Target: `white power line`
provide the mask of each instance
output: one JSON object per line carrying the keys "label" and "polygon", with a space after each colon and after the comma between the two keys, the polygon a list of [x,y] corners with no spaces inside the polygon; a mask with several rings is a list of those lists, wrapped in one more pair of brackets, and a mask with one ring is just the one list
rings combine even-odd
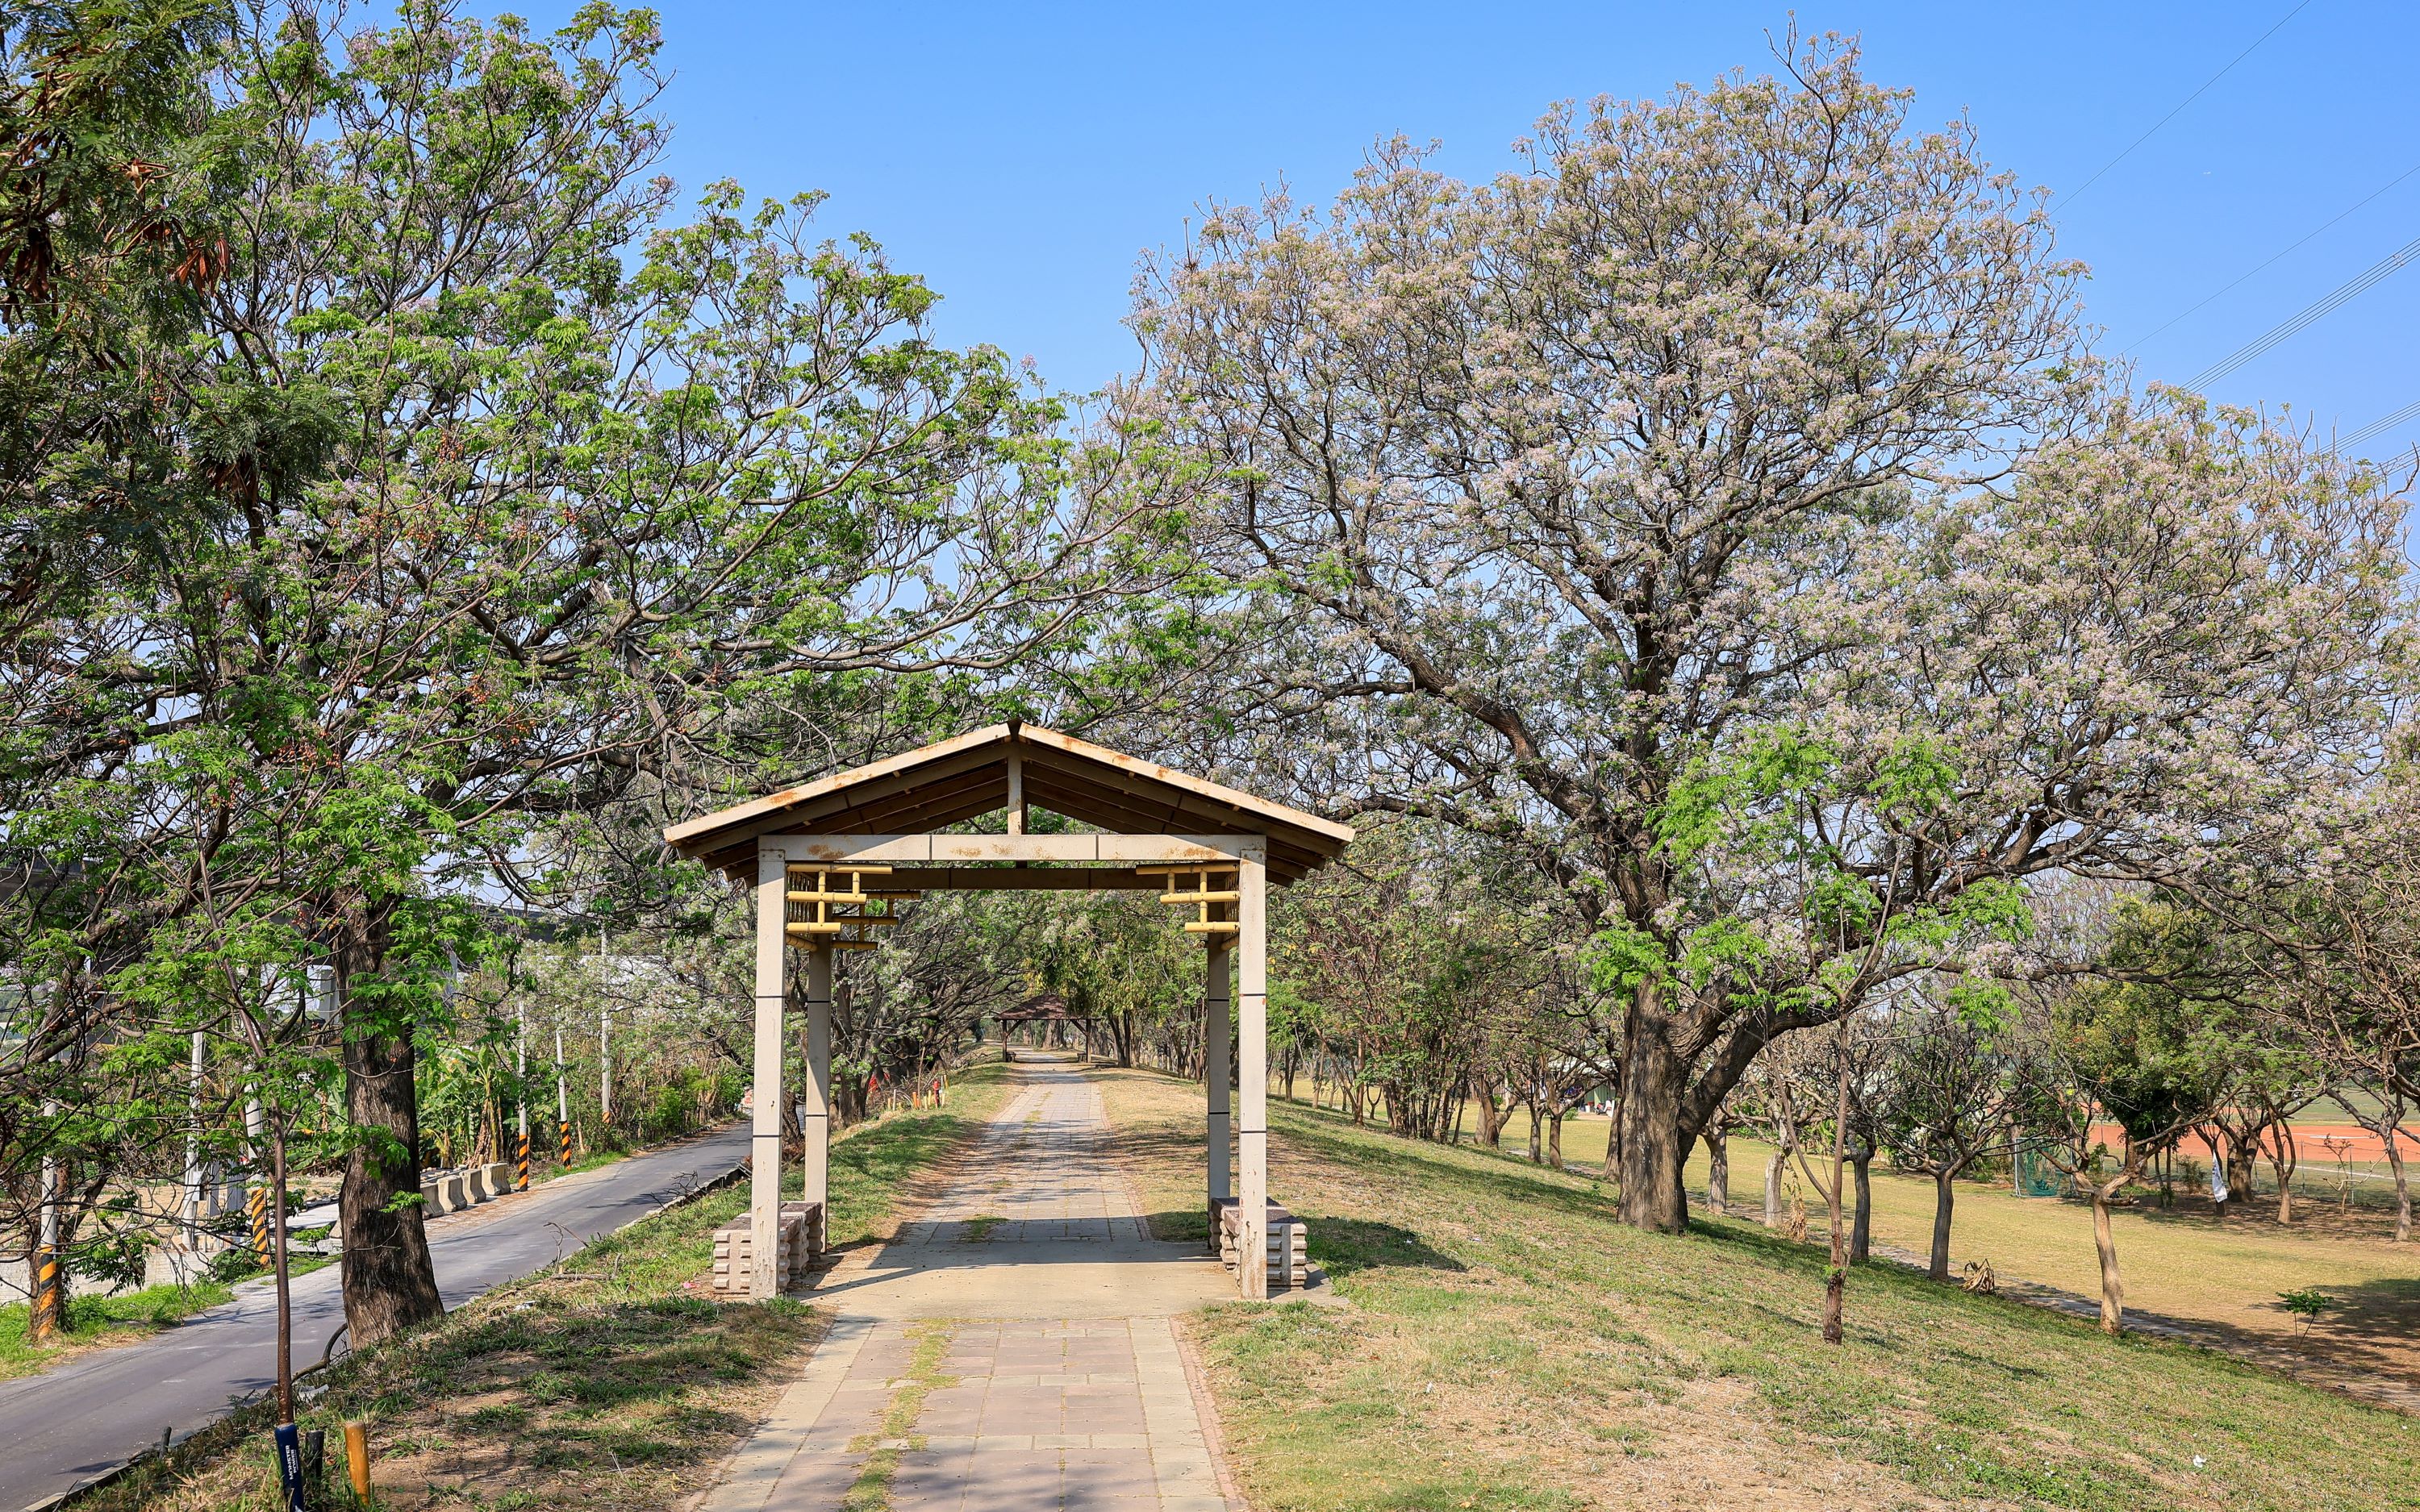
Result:
{"label": "white power line", "polygon": [[2420,415],[2420,401],[2415,401],[2374,421],[2341,438],[2337,443],[2338,449],[2349,449],[2393,430]]}
{"label": "white power line", "polygon": [[2420,239],[2415,239],[2188,380],[2184,387],[2198,391],[2232,374],[2304,330],[2412,262],[2420,259]]}
{"label": "white power line", "polygon": [[2058,197],[2055,203],[2062,206],[2071,202],[2109,172],[2248,56],[2309,4],[2311,0],[2301,1],[2230,61],[2081,184]]}
{"label": "white power line", "polygon": [[2291,244],[2146,334],[2135,339],[2119,351],[2122,356],[2133,352],[2309,242],[2420,171],[2420,164],[2415,164]]}

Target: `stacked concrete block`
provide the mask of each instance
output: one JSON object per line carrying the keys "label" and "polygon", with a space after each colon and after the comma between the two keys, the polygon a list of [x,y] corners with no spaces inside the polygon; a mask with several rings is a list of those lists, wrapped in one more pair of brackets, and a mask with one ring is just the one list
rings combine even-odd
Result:
{"label": "stacked concrete block", "polygon": [[[1272,1289],[1308,1285],[1307,1225],[1273,1201],[1267,1206],[1266,1257],[1268,1282]],[[1216,1204],[1221,1261],[1231,1273],[1238,1269],[1242,1224],[1240,1204],[1231,1197]]]}
{"label": "stacked concrete block", "polygon": [[[813,1260],[826,1246],[826,1219],[823,1205],[799,1201],[783,1202],[777,1227],[776,1277],[782,1290],[807,1280]],[[753,1228],[752,1216],[745,1212],[715,1231],[712,1288],[717,1296],[743,1299],[750,1295],[753,1256]]]}

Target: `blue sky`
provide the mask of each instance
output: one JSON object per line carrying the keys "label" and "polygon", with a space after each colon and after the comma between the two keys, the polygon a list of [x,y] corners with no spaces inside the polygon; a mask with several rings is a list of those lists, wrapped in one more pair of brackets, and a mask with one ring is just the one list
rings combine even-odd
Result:
{"label": "blue sky", "polygon": [[[1331,195],[1380,133],[1441,139],[1446,171],[1480,177],[1510,163],[1508,146],[1554,100],[1648,96],[1731,69],[1771,69],[1766,36],[1790,22],[1780,5],[1229,5],[1212,8],[733,4],[664,8],[675,144],[668,167],[685,188],[733,176],[756,194],[827,190],[826,230],[869,232],[943,294],[941,335],[1032,357],[1055,387],[1088,390],[1134,362],[1121,321],[1138,254],[1173,240],[1202,199],[1248,196],[1282,177],[1307,198]],[[2129,346],[2420,162],[2409,67],[2420,40],[2420,6],[2324,0],[2195,4],[1993,5],[1932,3],[1802,6],[1801,27],[1858,33],[1873,78],[1915,89],[1919,123],[1969,115],[1991,161],[2057,193],[2075,190],[2273,25],[2276,32],[2120,162],[2055,208],[2065,251],[2092,267],[2086,303],[2111,351]],[[2420,307],[2420,265],[2413,265],[2212,387],[2226,400],[2281,406],[2341,434],[2420,399],[2420,374],[2407,359]],[[2419,173],[2261,272],[2135,348],[2145,377],[2182,381],[2420,234]],[[2417,418],[2362,450],[2382,457],[2420,442]],[[521,12],[551,25],[570,8],[547,4]]]}

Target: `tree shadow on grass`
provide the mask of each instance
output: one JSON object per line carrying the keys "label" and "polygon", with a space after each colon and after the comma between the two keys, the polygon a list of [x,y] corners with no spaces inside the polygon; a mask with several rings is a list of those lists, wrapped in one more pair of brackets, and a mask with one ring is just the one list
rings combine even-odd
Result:
{"label": "tree shadow on grass", "polygon": [[2335,1304],[2296,1341],[2300,1350],[2337,1366],[2352,1366],[2420,1386],[2420,1277],[2381,1277],[2354,1285],[2321,1288]]}
{"label": "tree shadow on grass", "polygon": [[1308,1218],[1310,1255],[1334,1280],[1374,1269],[1412,1269],[1458,1273],[1468,1271],[1465,1263],[1430,1246],[1416,1234],[1393,1225],[1334,1216]]}
{"label": "tree shadow on grass", "polygon": [[892,1119],[863,1128],[831,1144],[828,1159],[830,1206],[826,1229],[835,1248],[848,1248],[867,1238],[892,1208],[911,1179],[926,1170],[978,1126],[956,1112],[931,1112]]}
{"label": "tree shadow on grass", "polygon": [[565,1307],[547,1304],[486,1318],[417,1353],[410,1394],[419,1403],[485,1399],[485,1425],[497,1438],[513,1440],[550,1469],[595,1463],[679,1463],[711,1452],[748,1425],[721,1411],[715,1398],[723,1391],[754,1380],[784,1360],[814,1329],[811,1314],[804,1308],[723,1308],[702,1299],[673,1297],[599,1306]]}
{"label": "tree shadow on grass", "polygon": [[1206,1249],[1208,1237],[1207,1204],[1200,1208],[1157,1211],[1144,1214],[1144,1220],[1153,1238],[1165,1242],[1183,1242]]}
{"label": "tree shadow on grass", "polygon": [[1436,1189],[1460,1189],[1477,1196],[1538,1204],[1564,1213],[1602,1218],[1611,1215],[1614,1201],[1609,1188],[1583,1175],[1529,1167],[1508,1157],[1482,1153],[1465,1148],[1405,1139],[1377,1129],[1357,1128],[1342,1122],[1342,1116],[1296,1107],[1280,1111],[1285,1139],[1299,1150],[1369,1170],[1401,1175]]}

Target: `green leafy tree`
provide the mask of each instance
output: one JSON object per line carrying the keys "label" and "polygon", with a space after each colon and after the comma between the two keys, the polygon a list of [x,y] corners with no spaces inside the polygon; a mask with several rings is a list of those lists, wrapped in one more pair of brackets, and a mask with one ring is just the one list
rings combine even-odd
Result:
{"label": "green leafy tree", "polygon": [[818,240],[812,196],[750,207],[735,185],[712,185],[687,220],[653,166],[663,147],[653,17],[591,5],[553,36],[424,3],[376,27],[306,6],[237,26],[210,55],[228,270],[206,287],[192,381],[171,407],[175,471],[207,504],[165,517],[155,575],[116,578],[80,616],[49,623],[51,671],[16,731],[29,846],[59,871],[128,857],[153,909],[132,951],[152,951],[206,891],[279,914],[338,982],[346,1105],[345,1296],[354,1341],[370,1344],[439,1310],[417,1200],[416,1065],[432,1033],[450,1028],[445,980],[484,933],[454,901],[531,861],[551,825],[640,794],[710,792],[747,764],[752,708],[822,679],[995,673],[1086,627],[1090,608],[1161,551],[1140,519],[1158,506],[1123,434],[1072,440],[1063,408],[1030,391],[995,351],[939,348],[924,330],[936,296],[864,240]]}
{"label": "green leafy tree", "polygon": [[[2037,1014],[2043,1072],[2030,1083],[2021,1117],[2029,1136],[2091,1204],[2102,1291],[2100,1326],[2113,1336],[2123,1330],[2124,1293],[2112,1217],[2113,1202],[2153,1159],[2206,1118],[2226,1096],[2224,1058],[2211,1056],[2203,1020],[2187,1001],[2170,993],[2116,981],[2092,980],[2053,995]],[[2118,1135],[2115,1151],[2102,1132],[2114,1124]]]}
{"label": "green leafy tree", "polygon": [[1989,983],[1979,988],[1952,986],[1917,992],[1893,1015],[1878,1134],[1899,1169],[1929,1177],[1935,1184],[1935,1205],[1927,1275],[1937,1283],[1949,1281],[1949,1248],[1958,1178],[2004,1145],[2014,1119],[2029,1096],[2036,1067],[2008,992]]}

